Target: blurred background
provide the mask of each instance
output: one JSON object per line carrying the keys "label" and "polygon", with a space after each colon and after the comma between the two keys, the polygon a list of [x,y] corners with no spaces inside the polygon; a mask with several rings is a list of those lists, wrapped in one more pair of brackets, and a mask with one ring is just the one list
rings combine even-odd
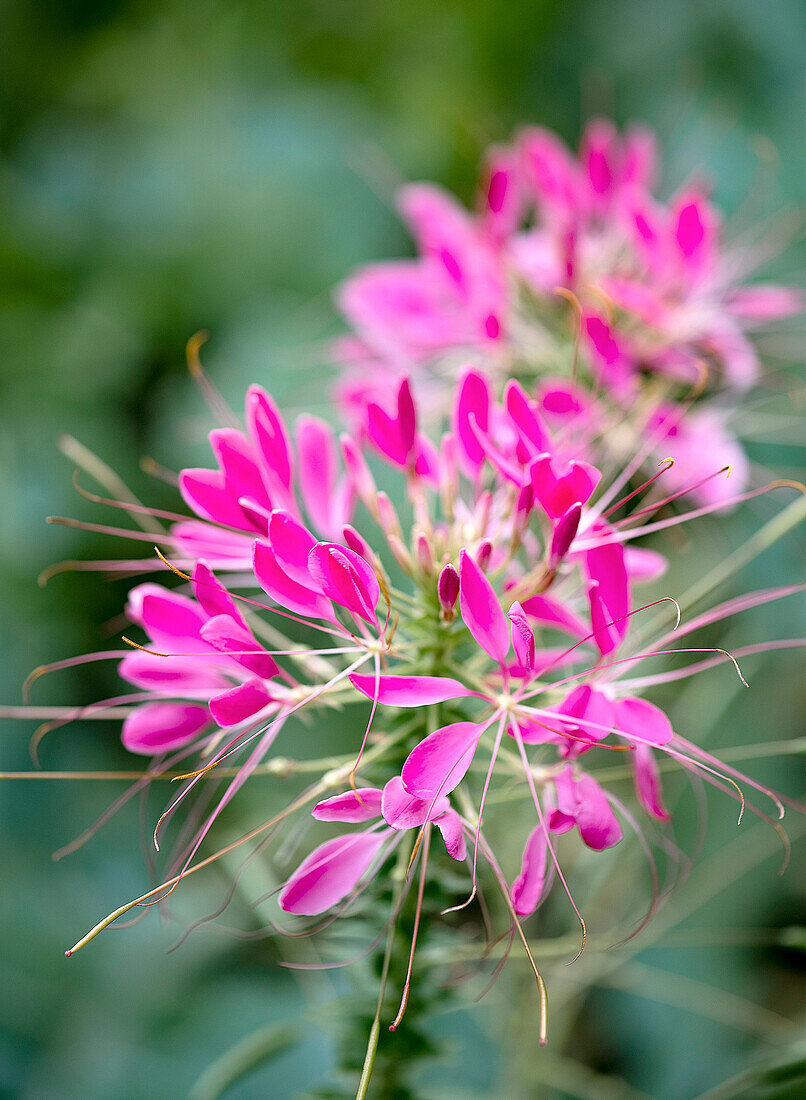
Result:
{"label": "blurred background", "polygon": [[[667,193],[693,173],[714,179],[717,202],[741,220],[747,194],[759,218],[786,210],[795,226],[770,274],[803,283],[798,217],[806,197],[806,6],[794,0],[554,0],[516,4],[503,0],[296,0],[295,4],[226,0],[3,0],[0,123],[0,517],[1,703],[18,704],[25,675],[40,663],[102,647],[121,609],[125,588],[87,573],[66,573],[38,588],[38,572],[60,559],[116,557],[120,548],[107,537],[44,526],[49,513],[104,520],[71,488],[73,465],[56,450],[60,432],[80,438],[146,499],[170,508],[172,491],[141,472],[144,454],[172,468],[204,461],[208,417],[184,366],[184,342],[201,327],[212,334],[203,356],[211,375],[236,409],[249,381],[266,384],[287,408],[328,412],[327,340],[340,329],[330,298],[333,285],[357,264],[410,250],[390,203],[397,182],[420,178],[440,181],[471,203],[482,149],[526,122],[540,122],[575,143],[583,121],[595,113],[647,121],[661,134]],[[102,915],[147,886],[135,804],[74,855],[55,863],[50,855],[94,820],[124,788],[120,782],[3,781],[0,791],[3,885],[0,895],[0,1097],[124,1097],[219,1096],[233,1045],[253,1035],[236,1059],[257,1065],[225,1092],[235,1098],[351,1094],[336,1072],[344,976],[296,977],[275,967],[276,948],[203,929],[170,955],[179,930],[155,916],[127,931],[109,933],[68,963],[62,951]],[[736,832],[733,804],[712,797],[705,863],[658,928],[610,970],[594,961],[557,975],[558,1001],[577,999],[567,1032],[547,1054],[536,1047],[532,993],[517,975],[479,1004],[451,1002],[428,1021],[435,1058],[408,1083],[412,1097],[802,1096],[806,892],[802,856],[779,878],[775,833]],[[727,747],[803,736],[804,669],[796,654],[747,663],[754,690],[739,698],[726,672],[669,700],[693,737]],[[46,770],[131,767],[111,722],[75,724],[44,739],[40,761]],[[37,705],[84,703],[111,693],[113,672],[90,665],[35,685]],[[795,533],[741,573],[734,591],[803,579],[803,540]],[[744,615],[730,635],[731,645],[802,633],[802,604],[779,604]],[[746,427],[754,460],[788,471],[797,464],[796,440],[749,418]],[[759,517],[750,510],[701,531],[713,562],[740,541]],[[3,722],[0,769],[28,770],[31,723]],[[754,774],[803,796],[802,757],[750,763]],[[189,890],[181,911],[189,920],[213,907],[226,885],[213,873]],[[800,362],[805,341],[794,334],[765,348],[772,368]],[[267,815],[268,787],[245,798],[232,834]],[[366,970],[364,1005],[374,1005],[376,979]]]}

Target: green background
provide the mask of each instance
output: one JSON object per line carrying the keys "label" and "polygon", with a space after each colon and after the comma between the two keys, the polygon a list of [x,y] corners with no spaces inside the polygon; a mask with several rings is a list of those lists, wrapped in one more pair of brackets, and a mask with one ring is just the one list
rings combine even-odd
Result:
{"label": "green background", "polygon": [[[95,576],[67,574],[37,588],[38,571],[61,558],[117,556],[120,548],[105,537],[43,526],[48,513],[106,519],[71,490],[72,467],[55,449],[57,433],[70,432],[102,456],[148,499],[171,507],[172,494],[138,470],[144,453],[172,468],[204,460],[207,416],[184,368],[184,343],[200,327],[212,332],[204,357],[213,378],[236,408],[249,381],[265,383],[288,408],[328,412],[327,339],[338,330],[330,290],[353,266],[410,248],[390,206],[398,180],[433,178],[471,202],[481,151],[525,122],[541,122],[576,142],[582,120],[598,112],[653,124],[663,141],[668,191],[693,172],[714,178],[716,198],[740,225],[785,211],[788,221],[775,273],[801,282],[800,207],[806,198],[806,9],[800,0],[569,0],[553,3],[298,0],[292,3],[4,0],[0,118],[0,438],[1,702],[16,704],[24,676],[38,663],[97,648],[121,607],[124,589]],[[28,781],[0,786],[2,890],[0,894],[0,1097],[183,1097],[211,1062],[246,1035],[283,1019],[299,1022],[298,1042],[231,1088],[232,1098],[283,1097],[334,1086],[335,1033],[350,980],[335,972],[297,978],[274,967],[275,947],[204,930],[169,955],[178,928],[153,917],[129,930],[109,933],[68,963],[61,952],[101,915],[146,886],[136,807],[130,807],[77,854],[54,864],[49,855],[103,812],[122,784]],[[757,833],[736,833],[732,802],[712,796],[704,874],[680,892],[681,926],[607,979],[590,962],[554,978],[561,999],[576,981],[578,1013],[564,1042],[544,1053],[535,1047],[532,992],[516,974],[478,1006],[460,992],[460,1009],[436,1011],[428,1027],[442,1054],[410,1084],[415,1097],[630,1096],[627,1084],[657,1098],[695,1097],[749,1066],[796,1059],[804,1007],[802,858],[780,879],[773,861],[753,864]],[[726,746],[802,735],[803,663],[792,653],[748,664],[753,691],[739,699],[726,672],[663,697],[695,736]],[[42,744],[42,765],[52,769],[131,767],[111,723],[83,723],[53,734]],[[91,666],[36,685],[37,704],[82,703],[113,689],[112,670]],[[803,541],[792,535],[733,582],[735,591],[803,578]],[[802,601],[749,613],[724,636],[734,645],[802,632]],[[689,578],[733,547],[769,507],[701,528],[705,546],[682,561]],[[753,458],[783,471],[798,465],[797,431],[748,419]],[[32,724],[3,722],[2,769],[26,769]],[[226,884],[215,874],[187,889],[178,911],[189,920],[215,906]],[[795,324],[766,344],[772,367],[800,362],[805,340]],[[797,797],[803,789],[801,760],[749,766]],[[249,791],[230,830],[261,820],[278,793]],[[765,1080],[752,1096],[803,1096],[803,1085]],[[358,968],[358,1000],[374,1004],[376,984]]]}

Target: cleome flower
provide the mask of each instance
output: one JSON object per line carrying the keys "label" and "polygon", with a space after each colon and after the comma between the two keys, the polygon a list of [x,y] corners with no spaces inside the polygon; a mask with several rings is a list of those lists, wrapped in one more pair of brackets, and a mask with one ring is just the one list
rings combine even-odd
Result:
{"label": "cleome flower", "polygon": [[[731,600],[679,626],[680,609],[668,595],[641,603],[635,590],[663,575],[665,559],[638,540],[760,493],[714,493],[706,504],[673,512],[669,506],[725,477],[722,469],[697,470],[692,481],[670,481],[671,461],[636,486],[648,441],[638,437],[631,461],[607,480],[591,437],[541,403],[514,379],[497,396],[492,379],[477,366],[465,365],[456,382],[449,429],[434,439],[405,374],[383,398],[367,401],[340,444],[344,474],[339,475],[333,432],[301,417],[295,453],[280,412],[266,393],[254,388],[247,399],[247,432],[218,428],[210,437],[218,469],[183,471],[180,491],[197,518],[176,519],[165,544],[179,552],[182,568],[161,553],[158,565],[183,581],[183,589],[149,581],[130,590],[126,617],[145,634],[119,661],[120,677],[139,692],[96,704],[112,716],[125,705],[123,744],[150,761],[142,784],[183,762],[178,791],[157,823],[155,843],[185,806],[192,806],[166,859],[163,883],[102,921],[73,951],[122,913],[164,899],[186,876],[220,856],[196,856],[225,809],[259,767],[283,774],[274,746],[295,715],[315,709],[318,719],[351,703],[370,708],[357,726],[354,754],[331,767],[282,812],[234,844],[247,843],[312,803],[315,820],[362,826],[321,842],[281,884],[278,905],[291,919],[342,912],[382,873],[394,849],[420,866],[419,900],[432,854],[429,837],[435,825],[451,860],[468,863],[468,906],[487,874],[500,889],[515,934],[530,951],[521,923],[543,903],[556,879],[586,930],[556,848],[556,837],[575,830],[584,847],[603,853],[634,829],[649,850],[641,821],[596,776],[596,762],[608,751],[628,754],[639,808],[660,829],[669,821],[657,762],[662,755],[721,789],[765,820],[768,813],[743,793],[754,789],[782,814],[778,796],[710,756],[674,729],[666,714],[642,695],[644,687],[705,670],[735,657],[721,650],[675,645],[675,640],[752,606],[800,592],[801,584]],[[505,866],[485,817],[489,794],[503,775],[529,802],[509,823],[524,849],[520,869]],[[636,676],[636,669],[670,654],[697,658],[686,667]],[[380,459],[401,482],[395,504],[377,485],[372,467]],[[122,656],[117,650],[52,665]],[[749,647],[751,652],[803,640]],[[544,1006],[542,977],[532,959]]]}
{"label": "cleome flower", "polygon": [[[623,424],[625,413],[633,419],[633,432],[654,437],[656,458],[691,453],[679,416],[696,396],[704,411],[690,431],[723,453],[734,468],[734,485],[745,488],[746,459],[712,398],[719,389],[741,392],[759,380],[758,357],[750,336],[754,329],[802,311],[801,296],[790,288],[761,284],[741,285],[759,257],[724,242],[719,216],[701,183],[688,183],[666,203],[655,196],[658,161],[654,134],[637,126],[620,135],[608,121],[595,120],[585,129],[577,157],[548,129],[523,129],[511,146],[495,147],[488,154],[476,210],[470,213],[440,187],[419,183],[402,188],[397,205],[418,249],[417,258],[368,265],[343,282],[336,300],[353,333],[339,341],[334,352],[345,373],[337,391],[349,417],[361,420],[401,371],[409,373],[428,396],[428,407],[444,410],[454,378],[470,357],[497,381],[514,377],[528,384],[572,369],[584,409],[576,409],[577,430],[601,432],[602,423]],[[616,431],[602,438],[620,456]],[[547,413],[559,394],[549,386]],[[666,438],[679,432],[671,449]]]}

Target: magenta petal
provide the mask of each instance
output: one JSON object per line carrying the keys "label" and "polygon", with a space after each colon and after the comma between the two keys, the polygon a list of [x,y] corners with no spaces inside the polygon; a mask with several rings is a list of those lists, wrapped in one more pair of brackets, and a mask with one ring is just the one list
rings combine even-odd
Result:
{"label": "magenta petal", "polygon": [[210,432],[209,441],[218,465],[224,475],[226,487],[236,499],[243,496],[253,500],[262,508],[270,508],[271,504],[258,468],[256,464],[253,450],[249,442],[241,432],[233,429],[217,429]]}
{"label": "magenta petal", "polygon": [[662,710],[649,702],[639,698],[630,697],[620,700],[616,705],[616,722],[619,732],[638,741],[656,745],[666,745],[674,736],[671,724]]}
{"label": "magenta petal", "polygon": [[343,606],[371,625],[376,625],[375,610],[380,598],[380,586],[374,570],[365,560],[348,548],[328,543],[319,543],[310,552],[308,561],[311,576],[326,597]]}
{"label": "magenta petal", "polygon": [[236,605],[235,601],[204,561],[199,560],[193,570],[192,588],[197,601],[205,613],[211,618],[218,615],[228,615],[245,627],[245,623]]}
{"label": "magenta petal", "polygon": [[127,610],[128,617],[143,627],[158,649],[179,653],[203,653],[209,651],[209,646],[200,638],[200,630],[205,621],[205,615],[197,603],[192,599],[151,583],[145,583],[130,592]]}
{"label": "magenta petal", "polygon": [[222,662],[215,653],[210,661],[195,658],[183,659],[175,657],[167,658],[135,650],[123,658],[118,666],[118,673],[122,679],[147,690],[174,696],[182,696],[187,692],[203,691],[211,694],[223,688],[230,682],[219,672]]}
{"label": "magenta petal", "polygon": [[201,518],[241,530],[250,530],[252,526],[238,503],[237,496],[226,485],[224,476],[219,470],[199,469],[184,469],[179,475],[179,489],[186,504]]}
{"label": "magenta petal", "polygon": [[298,478],[301,496],[306,512],[313,524],[320,532],[330,535],[337,533],[333,528],[333,513],[337,471],[335,438],[332,430],[328,424],[316,417],[304,415],[298,418],[296,425],[296,434],[298,461]]}
{"label": "magenta petal", "polygon": [[516,657],[520,666],[531,671],[535,666],[535,638],[523,608],[519,602],[515,600],[508,613],[508,617],[511,623],[512,631],[512,641]]}
{"label": "magenta petal", "polygon": [[462,550],[460,556],[460,605],[462,617],[470,632],[478,643],[492,659],[500,663],[504,661],[510,648],[509,630],[506,616],[491,584],[470,554]]}
{"label": "magenta petal", "polygon": [[666,571],[668,567],[668,559],[658,552],[643,548],[631,547],[624,547],[624,561],[626,572],[629,578],[639,583],[648,583],[660,578]]}
{"label": "magenta petal", "polygon": [[234,726],[250,718],[261,711],[274,701],[270,692],[263,681],[259,679],[251,679],[211,698],[209,706],[210,713],[218,725],[224,727]]}
{"label": "magenta petal", "polygon": [[262,461],[262,475],[270,496],[279,489],[287,493],[291,485],[291,449],[285,424],[277,406],[269,394],[259,386],[253,385],[248,389],[246,401],[246,418],[250,436]]}
{"label": "magenta petal", "polygon": [[617,648],[621,640],[614,618],[602,597],[598,582],[591,582],[588,587],[588,595],[590,607],[591,623],[594,640],[602,656],[607,656]]}
{"label": "magenta petal", "polygon": [[286,609],[306,617],[319,618],[333,622],[335,618],[330,602],[319,593],[303,586],[292,579],[278,561],[272,549],[267,543],[256,540],[253,550],[253,566],[256,579],[265,592]]}
{"label": "magenta petal", "polygon": [[577,802],[576,822],[584,843],[593,850],[602,850],[618,843],[622,838],[622,831],[603,789],[589,776],[583,773],[576,783]]}
{"label": "magenta petal", "polygon": [[450,808],[433,821],[441,832],[448,854],[452,859],[460,861],[466,858],[466,845],[461,816],[454,810]]}
{"label": "magenta petal", "polygon": [[530,400],[520,384],[514,380],[507,382],[504,395],[505,407],[520,437],[535,454],[548,452],[551,448],[550,436],[539,414],[537,404]]}
{"label": "magenta petal", "polygon": [[474,422],[483,432],[487,433],[491,400],[491,396],[488,383],[483,374],[475,370],[467,370],[457,386],[457,397],[454,415],[454,432],[458,445],[458,452],[462,467],[467,476],[474,477],[485,461],[485,452],[478,439],[473,426]]}
{"label": "magenta petal", "polygon": [[289,879],[280,895],[279,904],[284,911],[300,915],[316,915],[334,906],[348,895],[357,885],[372,863],[385,838],[382,833],[358,833],[335,838],[322,844],[311,853]]}
{"label": "magenta petal", "polygon": [[271,514],[268,527],[269,542],[277,562],[294,582],[306,588],[315,590],[317,586],[311,577],[308,562],[310,552],[316,546],[317,541],[313,534],[287,511],[282,509],[275,509]]}
{"label": "magenta petal", "polygon": [[652,750],[649,746],[642,744],[637,744],[632,754],[632,761],[634,782],[637,798],[647,813],[658,820],[663,821],[670,821],[670,815],[663,802],[659,770]]}
{"label": "magenta petal", "polygon": [[431,799],[439,795],[447,795],[455,789],[464,777],[472,761],[483,727],[471,722],[460,722],[443,727],[424,738],[412,751],[403,765],[401,776],[404,785],[409,792],[419,798]]}
{"label": "magenta petal", "polygon": [[[620,640],[625,637],[629,628],[630,592],[629,580],[626,568],[624,547],[619,542],[609,542],[585,552],[585,569],[590,579],[598,583],[601,597],[610,612],[610,618],[616,620],[613,627]],[[591,531],[597,535],[603,535],[611,529],[604,524],[597,524]]]}
{"label": "magenta petal", "polygon": [[550,597],[541,595],[528,598],[522,605],[527,614],[538,621],[568,633],[577,638],[587,635],[589,631],[584,620],[574,612],[558,601]]}
{"label": "magenta petal", "polygon": [[388,825],[398,831],[420,827],[430,818],[432,820],[450,808],[447,797],[420,799],[406,790],[401,777],[395,776],[384,786],[382,798],[382,814]]}
{"label": "magenta petal", "polygon": [[263,679],[271,679],[279,672],[279,668],[273,657],[266,652],[249,631],[229,615],[218,615],[211,619],[202,627],[201,634],[204,640],[222,653],[231,655],[233,660]]}
{"label": "magenta petal", "polygon": [[547,858],[548,854],[547,838],[543,826],[538,824],[532,831],[527,839],[523,853],[521,873],[513,883],[511,890],[511,894],[514,910],[520,916],[530,916],[537,908],[542,898],[546,882],[548,866]]}
{"label": "magenta petal", "polygon": [[475,694],[458,681],[450,678],[434,677],[381,675],[378,679],[372,675],[351,674],[350,680],[355,688],[371,699],[375,699],[377,689],[377,701],[385,705],[404,707],[419,707]]}
{"label": "magenta petal", "polygon": [[312,811],[312,815],[318,820],[351,823],[363,822],[381,816],[382,789],[363,787],[337,795],[319,802]]}
{"label": "magenta petal", "polygon": [[122,744],[131,752],[146,755],[155,755],[177,749],[189,743],[209,722],[209,716],[205,707],[190,704],[154,702],[142,705],[124,720],[122,731]]}

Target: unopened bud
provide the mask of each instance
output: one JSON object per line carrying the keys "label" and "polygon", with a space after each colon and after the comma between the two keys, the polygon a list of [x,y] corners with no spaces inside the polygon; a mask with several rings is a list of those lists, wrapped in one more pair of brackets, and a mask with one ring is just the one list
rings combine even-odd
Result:
{"label": "unopened bud", "polygon": [[448,563],[443,568],[439,576],[437,587],[438,597],[443,616],[447,620],[453,619],[454,614],[453,610],[459,595],[460,583],[459,574],[453,564]]}
{"label": "unopened bud", "polygon": [[375,501],[377,490],[373,476],[359,448],[353,439],[348,434],[343,434],[340,438],[342,453],[347,473],[360,498],[367,508],[374,514],[376,510]]}
{"label": "unopened bud", "polygon": [[387,542],[392,553],[398,563],[406,573],[411,574],[415,571],[412,559],[408,551],[399,537],[393,533],[387,535]]}
{"label": "unopened bud", "polygon": [[377,493],[376,500],[378,521],[386,536],[394,535],[399,539],[401,535],[401,528],[396,511],[391,501],[385,492],[381,491]]}
{"label": "unopened bud", "polygon": [[581,504],[575,503],[557,520],[553,533],[548,558],[548,567],[553,573],[558,568],[570,548],[578,529],[582,508]]}
{"label": "unopened bud", "polygon": [[416,537],[415,546],[417,563],[421,570],[426,573],[431,573],[434,569],[434,559],[430,541],[424,532],[419,532]]}
{"label": "unopened bud", "polygon": [[475,561],[484,572],[488,567],[491,559],[493,547],[492,543],[489,539],[485,539],[480,544],[475,554]]}
{"label": "unopened bud", "polygon": [[345,524],[342,530],[343,538],[346,545],[370,564],[374,564],[375,556],[369,545],[366,541],[353,526],[349,524]]}

